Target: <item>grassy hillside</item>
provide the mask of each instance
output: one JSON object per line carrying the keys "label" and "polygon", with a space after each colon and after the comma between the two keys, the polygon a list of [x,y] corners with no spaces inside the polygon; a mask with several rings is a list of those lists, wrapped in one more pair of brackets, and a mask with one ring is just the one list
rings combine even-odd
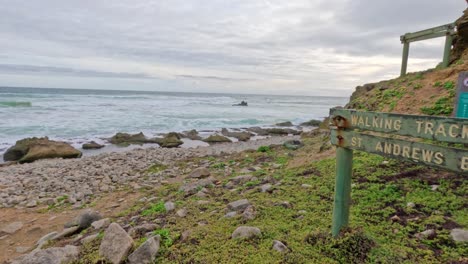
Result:
{"label": "grassy hillside", "polygon": [[[332,213],[335,164],[333,150],[318,153],[323,140],[319,137],[305,139],[306,147],[295,151],[289,150],[284,147],[263,147],[258,150],[235,155],[188,160],[179,165],[189,168],[200,166],[208,167],[216,183],[200,189],[205,195],[188,195],[179,189],[184,183],[172,183],[160,188],[142,190],[141,195],[145,197],[158,197],[152,202],[137,202],[131,209],[120,213],[121,217],[113,219],[123,225],[137,226],[143,223],[155,223],[159,226],[153,233],[162,235],[162,247],[156,263],[385,263],[462,263],[468,261],[468,244],[454,242],[449,235],[451,228],[468,227],[468,184],[462,176],[430,169],[414,164],[385,159],[379,156],[357,152],[354,161],[350,228],[339,239],[332,239],[330,233]],[[231,218],[224,217],[228,211],[227,204],[240,199],[248,199],[253,208],[249,217],[241,212]],[[102,235],[97,240],[85,245],[79,263],[100,263],[97,251]],[[248,239],[232,239],[231,234],[238,226],[252,226],[261,229],[261,236]],[[173,212],[166,212],[163,205],[166,200],[175,202],[177,210],[185,208],[188,216],[180,217]],[[287,252],[281,253],[271,248],[274,240],[282,241],[288,248]],[[231,184],[229,180],[240,175],[251,175],[257,177],[241,183]],[[133,236],[138,245],[146,241],[145,234]],[[435,230],[435,234],[427,237],[417,234],[429,229]],[[271,188],[265,192],[260,192],[260,186],[271,183]],[[157,164],[149,169],[154,173]],[[197,182],[188,178],[186,182]],[[82,234],[92,233],[91,229]]]}
{"label": "grassy hillside", "polygon": [[350,102],[346,107],[360,110],[414,114],[439,115],[448,116],[452,114],[458,76],[459,72],[464,71],[468,71],[468,52],[465,52],[461,58],[445,69],[432,69],[421,72],[410,73],[405,76],[390,80],[358,86],[351,97]]}

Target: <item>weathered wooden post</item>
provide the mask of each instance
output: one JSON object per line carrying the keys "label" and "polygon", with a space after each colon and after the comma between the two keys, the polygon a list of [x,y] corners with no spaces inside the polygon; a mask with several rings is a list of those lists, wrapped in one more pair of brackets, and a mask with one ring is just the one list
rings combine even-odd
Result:
{"label": "weathered wooden post", "polygon": [[332,230],[332,235],[335,237],[339,235],[341,229],[347,226],[349,221],[349,212],[351,197],[350,198],[351,190],[352,162],[353,156],[353,149],[345,148],[339,145],[344,144],[345,139],[338,133],[343,129],[347,127],[348,121],[344,118],[340,116],[333,116],[333,125],[337,128],[338,134],[336,137],[338,144],[336,152],[336,170],[335,191],[333,215]]}
{"label": "weathered wooden post", "polygon": [[446,36],[444,49],[444,53],[443,58],[442,67],[445,68],[449,66],[450,55],[453,38],[452,34],[449,31]]}
{"label": "weathered wooden post", "polygon": [[407,67],[408,58],[409,54],[409,42],[402,40],[403,42],[403,48],[402,61],[400,77],[402,77],[406,75]]}
{"label": "weathered wooden post", "polygon": [[337,147],[336,154],[336,178],[335,187],[334,208],[333,212],[332,233],[333,237],[338,236],[342,228],[347,226],[349,221],[349,213],[351,198],[350,196],[351,192],[352,161],[353,157],[353,150],[341,147]]}

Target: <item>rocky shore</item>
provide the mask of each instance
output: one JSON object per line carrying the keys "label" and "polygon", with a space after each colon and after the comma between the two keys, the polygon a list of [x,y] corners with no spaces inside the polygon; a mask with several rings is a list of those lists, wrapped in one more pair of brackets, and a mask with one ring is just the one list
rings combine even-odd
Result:
{"label": "rocky shore", "polygon": [[[189,148],[141,148],[119,153],[114,152],[76,159],[54,159],[40,160],[33,163],[20,164],[0,167],[0,207],[35,207],[41,205],[47,205],[51,206],[65,202],[71,204],[73,208],[79,208],[88,202],[91,197],[115,190],[125,185],[129,185],[132,189],[138,189],[147,186],[153,187],[170,178],[186,173],[185,169],[176,167],[177,162],[188,158],[233,153],[251,149],[256,149],[261,146],[280,145],[289,140],[297,140],[298,136],[276,136],[272,137],[244,142],[224,143],[205,147]],[[158,163],[165,169],[155,173],[147,173],[148,168]]]}

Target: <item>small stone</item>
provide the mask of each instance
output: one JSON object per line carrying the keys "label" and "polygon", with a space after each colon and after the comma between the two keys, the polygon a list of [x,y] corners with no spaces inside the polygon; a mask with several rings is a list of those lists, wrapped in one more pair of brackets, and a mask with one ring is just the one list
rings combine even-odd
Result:
{"label": "small stone", "polygon": [[208,169],[204,168],[197,168],[190,173],[189,177],[192,178],[204,178],[210,176],[210,171]]}
{"label": "small stone", "polygon": [[111,223],[105,232],[101,244],[99,248],[99,254],[104,257],[110,260],[112,263],[117,264],[122,263],[133,245],[133,240],[118,223]]}
{"label": "small stone", "polygon": [[1,228],[0,231],[9,234],[13,234],[20,230],[23,226],[23,223],[21,222],[13,222]]}
{"label": "small stone", "polygon": [[468,240],[468,230],[462,229],[457,229],[459,228],[451,230],[450,235],[454,241],[459,242],[467,242]]}
{"label": "small stone", "polygon": [[212,203],[210,201],[204,200],[198,200],[197,203],[197,205],[206,205]]}
{"label": "small stone", "polygon": [[90,225],[95,229],[100,229],[107,228],[108,224],[109,226],[111,222],[109,218],[103,218],[105,219],[101,219],[97,221],[95,221]]}
{"label": "small stone", "polygon": [[439,185],[431,185],[431,189],[432,191],[436,191],[439,187]]}
{"label": "small stone", "polygon": [[242,199],[240,200],[239,200],[232,202],[227,205],[228,209],[232,211],[240,211],[246,209],[246,208],[251,205],[247,199]]}
{"label": "small stone", "polygon": [[32,200],[26,204],[26,207],[30,208],[38,206],[37,205],[37,201],[36,200]]}
{"label": "small stone", "polygon": [[166,212],[170,212],[174,210],[175,208],[175,204],[172,202],[167,202],[164,204],[166,211]]}
{"label": "small stone", "polygon": [[226,218],[231,218],[236,216],[237,214],[237,212],[236,211],[232,211],[227,213],[223,216]]}
{"label": "small stone", "polygon": [[299,209],[298,214],[303,215],[307,213],[307,211],[305,210],[300,210]]}
{"label": "small stone", "polygon": [[289,251],[289,250],[285,244],[278,240],[274,240],[273,243],[272,249],[273,249],[279,252],[284,253]]}
{"label": "small stone", "polygon": [[399,216],[397,215],[395,215],[391,217],[390,220],[392,220],[394,222],[399,222],[401,220]]}
{"label": "small stone", "polygon": [[311,188],[312,186],[313,185],[306,184],[302,184],[301,187],[306,188]]}
{"label": "small stone", "polygon": [[257,237],[261,235],[261,231],[260,229],[256,227],[244,226],[240,226],[233,232],[231,236],[233,239],[242,238],[248,238]]}
{"label": "small stone", "polygon": [[266,184],[265,184],[261,186],[260,187],[261,192],[264,193],[269,191],[272,187],[272,185],[268,183]]}
{"label": "small stone", "polygon": [[255,219],[256,215],[256,212],[253,206],[248,206],[244,211],[242,215],[244,220],[246,221]]}
{"label": "small stone", "polygon": [[0,240],[3,240],[7,238],[8,237],[10,236],[8,235],[2,235],[4,236],[0,236]]}
{"label": "small stone", "polygon": [[131,264],[146,264],[153,263],[158,252],[160,247],[160,239],[161,239],[159,235],[150,238],[134,251],[128,258],[128,262]]}
{"label": "small stone", "polygon": [[416,234],[413,236],[419,239],[433,239],[436,235],[436,233],[434,229],[430,229]]}
{"label": "small stone", "polygon": [[186,217],[187,215],[187,211],[184,207],[183,209],[179,209],[176,213],[176,215],[182,218]]}
{"label": "small stone", "polygon": [[415,203],[411,202],[408,202],[407,205],[408,208],[414,208],[416,206]]}

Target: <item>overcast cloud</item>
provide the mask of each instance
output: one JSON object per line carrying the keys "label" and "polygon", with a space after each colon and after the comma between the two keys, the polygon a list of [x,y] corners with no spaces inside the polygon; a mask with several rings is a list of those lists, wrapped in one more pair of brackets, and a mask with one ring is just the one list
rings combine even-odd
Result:
{"label": "overcast cloud", "polygon": [[[461,16],[467,5],[464,0],[358,0],[290,0],[249,0],[239,1],[217,0],[159,0],[155,1],[141,0],[43,0],[39,1],[21,0],[0,0],[0,86],[12,86],[171,91],[331,95],[348,96],[356,85],[398,76],[401,60],[401,47],[399,36],[405,33],[452,22]],[[416,43],[411,45],[409,70],[414,71],[433,67],[441,61],[444,38]]]}

